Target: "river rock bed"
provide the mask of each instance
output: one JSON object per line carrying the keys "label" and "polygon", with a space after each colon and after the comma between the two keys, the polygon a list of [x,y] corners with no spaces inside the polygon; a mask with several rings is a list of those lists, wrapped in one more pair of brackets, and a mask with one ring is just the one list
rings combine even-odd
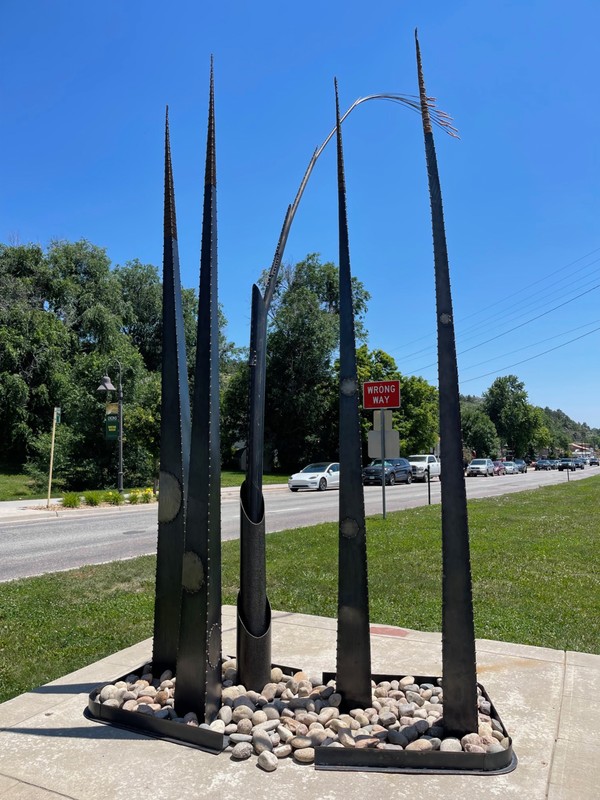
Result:
{"label": "river rock bed", "polygon": [[193,711],[180,717],[175,710],[176,677],[168,670],[156,678],[149,663],[137,674],[131,674],[122,680],[98,688],[95,700],[101,704],[182,724],[206,728],[229,738],[225,750],[235,762],[257,756],[257,766],[268,772],[276,770],[280,760],[291,757],[298,764],[312,764],[315,758],[315,747],[361,748],[428,752],[433,750],[478,753],[497,753],[511,746],[500,722],[491,715],[490,703],[478,689],[479,728],[459,739],[445,736],[442,722],[443,708],[443,691],[440,678],[436,683],[416,683],[413,675],[373,684],[371,707],[351,709],[348,714],[340,712],[341,697],[333,680],[324,685],[320,679],[303,672],[285,674],[280,667],[272,667],[271,679],[259,694],[238,684],[235,658],[223,661],[222,704],[213,723],[200,723]]}

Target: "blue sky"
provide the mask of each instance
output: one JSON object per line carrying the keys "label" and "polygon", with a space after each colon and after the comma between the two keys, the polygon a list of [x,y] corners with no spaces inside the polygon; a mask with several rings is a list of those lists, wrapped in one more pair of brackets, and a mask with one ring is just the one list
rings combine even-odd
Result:
{"label": "blue sky", "polygon": [[[0,72],[2,103],[0,186],[0,241],[47,244],[52,239],[86,239],[105,248],[114,265],[136,258],[161,266],[164,110],[169,105],[183,285],[197,287],[210,53],[215,57],[220,298],[229,322],[228,336],[240,345],[248,345],[251,285],[271,262],[286,207],[293,199],[310,156],[334,126],[333,77],[338,78],[342,111],[359,97],[376,93],[417,94],[413,31],[418,26],[428,91],[454,119],[461,140],[436,133],[449,251],[462,393],[482,394],[497,376],[514,373],[524,382],[531,403],[561,409],[576,420],[600,427],[600,271],[597,36],[600,25],[598,0],[574,0],[568,5],[551,0],[392,2],[240,2],[216,3],[139,1],[91,3],[62,0],[3,0],[0,21]],[[372,295],[367,320],[370,346],[392,354],[403,374],[419,374],[436,384],[434,285],[429,208],[421,126],[417,115],[393,103],[375,100],[358,107],[343,125],[352,270]],[[316,251],[326,260],[338,260],[335,152],[331,145],[319,160],[298,211],[283,260],[295,262]]]}

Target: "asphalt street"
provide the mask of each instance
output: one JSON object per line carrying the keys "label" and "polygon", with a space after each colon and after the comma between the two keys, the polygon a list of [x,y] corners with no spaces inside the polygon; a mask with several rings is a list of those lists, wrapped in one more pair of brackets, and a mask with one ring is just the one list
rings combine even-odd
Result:
{"label": "asphalt street", "polygon": [[[47,510],[43,501],[0,503],[0,544],[2,555],[0,566],[0,582],[78,567],[87,564],[97,564],[156,552],[157,505],[93,509],[61,509]],[[267,533],[338,519],[338,491],[290,493],[285,485],[264,487]],[[530,471],[526,474],[491,478],[466,478],[467,494],[470,499],[533,489],[542,486],[587,478],[600,473],[598,467],[570,473],[553,471],[543,472]],[[414,483],[385,488],[386,512],[423,505],[429,501],[427,484]],[[222,540],[237,538],[239,534],[239,490],[225,488],[221,495]],[[364,487],[366,516],[382,514],[382,487]],[[435,480],[430,483],[431,503],[440,503],[440,483]]]}

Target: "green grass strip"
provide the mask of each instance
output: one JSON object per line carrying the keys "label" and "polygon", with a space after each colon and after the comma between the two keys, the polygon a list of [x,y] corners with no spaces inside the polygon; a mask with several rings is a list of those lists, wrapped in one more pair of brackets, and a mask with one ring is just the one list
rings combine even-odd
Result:
{"label": "green grass strip", "polygon": [[[568,650],[600,653],[599,539],[600,535],[600,475],[588,479],[469,503],[469,512],[476,637]],[[56,678],[152,635],[155,557],[143,557],[0,584],[0,702]],[[426,506],[372,518],[367,521],[371,621],[432,632],[441,630],[441,527],[439,506]],[[337,526],[336,522],[271,534],[267,538],[269,599],[274,609],[335,617],[337,605]],[[223,542],[223,602],[234,605],[239,585],[239,541]]]}

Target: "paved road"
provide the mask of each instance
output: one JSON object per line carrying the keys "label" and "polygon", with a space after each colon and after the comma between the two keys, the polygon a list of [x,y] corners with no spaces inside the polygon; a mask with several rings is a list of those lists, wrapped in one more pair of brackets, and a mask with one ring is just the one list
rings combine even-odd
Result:
{"label": "paved road", "polygon": [[[30,503],[0,503],[0,582],[97,563],[101,563],[156,552],[157,505],[101,509],[61,510],[57,511],[32,510]],[[290,493],[285,486],[265,488],[266,528],[268,532],[338,520],[338,491]],[[568,476],[566,472],[529,472],[523,475],[466,479],[468,498],[500,495],[573,480],[580,480],[600,473],[599,468],[588,468]],[[423,484],[386,487],[386,508],[388,512],[426,504],[428,500],[427,486]],[[239,533],[239,494],[237,490],[225,489],[222,494],[222,539],[238,538]],[[367,515],[382,514],[381,487],[365,487],[365,506]],[[435,479],[430,486],[432,504],[440,501],[440,483]]]}

